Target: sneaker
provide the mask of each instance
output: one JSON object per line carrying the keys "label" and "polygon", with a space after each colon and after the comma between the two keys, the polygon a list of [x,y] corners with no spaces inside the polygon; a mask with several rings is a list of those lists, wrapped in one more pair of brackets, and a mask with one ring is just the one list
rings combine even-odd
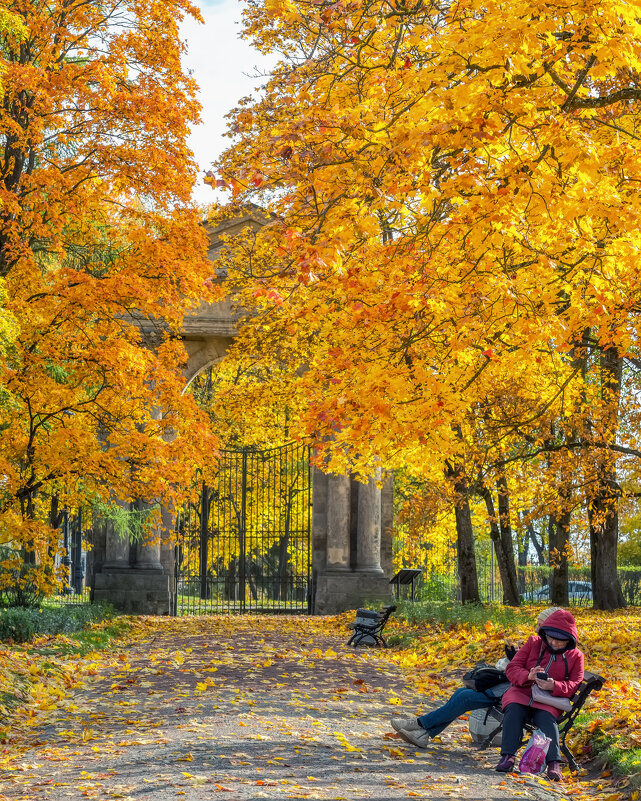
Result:
{"label": "sneaker", "polygon": [[562,763],[558,761],[550,761],[547,765],[547,778],[553,781],[562,781]]}
{"label": "sneaker", "polygon": [[409,731],[424,731],[418,722],[416,717],[410,718],[399,718],[401,717],[391,719],[391,726],[398,732],[402,729]]}
{"label": "sneaker", "polygon": [[403,740],[420,748],[427,748],[430,738],[428,732],[421,727],[408,729],[401,727],[396,730]]}
{"label": "sneaker", "polygon": [[499,763],[495,766],[495,771],[502,772],[510,772],[514,770],[515,756],[508,754],[502,754]]}

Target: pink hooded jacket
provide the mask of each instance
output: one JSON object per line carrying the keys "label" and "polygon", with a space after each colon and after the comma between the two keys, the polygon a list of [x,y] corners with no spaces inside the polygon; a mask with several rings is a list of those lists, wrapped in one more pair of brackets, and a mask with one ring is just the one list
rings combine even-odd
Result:
{"label": "pink hooded jacket", "polygon": [[[506,668],[506,674],[512,685],[504,694],[502,698],[503,710],[511,703],[517,703],[548,711],[556,717],[561,714],[561,710],[532,700],[531,689],[533,682],[528,680],[529,669],[538,664],[556,682],[552,694],[556,696],[571,697],[582,681],[584,672],[584,655],[577,647],[578,632],[575,620],[571,613],[565,610],[560,610],[549,616],[540,631],[553,630],[566,633],[571,640],[563,654],[554,654],[541,636],[532,636],[519,650]],[[568,676],[566,681],[566,661]]]}

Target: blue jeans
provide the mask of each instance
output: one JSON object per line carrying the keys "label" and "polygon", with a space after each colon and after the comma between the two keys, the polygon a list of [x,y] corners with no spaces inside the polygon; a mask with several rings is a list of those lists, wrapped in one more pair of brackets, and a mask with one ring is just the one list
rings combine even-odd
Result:
{"label": "blue jeans", "polygon": [[461,715],[469,711],[492,706],[494,699],[484,693],[467,688],[458,688],[444,705],[428,713],[417,718],[418,723],[433,737],[441,733],[447,726]]}

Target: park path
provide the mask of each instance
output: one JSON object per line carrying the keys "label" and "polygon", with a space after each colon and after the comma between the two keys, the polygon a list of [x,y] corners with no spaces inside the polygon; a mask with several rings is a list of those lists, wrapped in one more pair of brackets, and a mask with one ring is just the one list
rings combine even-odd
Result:
{"label": "park path", "polygon": [[72,699],[76,710],[32,731],[19,760],[0,780],[0,799],[11,801],[105,799],[132,801],[201,801],[218,797],[233,801],[300,798],[336,800],[428,798],[436,801],[463,798],[473,801],[513,801],[518,798],[546,801],[561,792],[530,778],[505,777],[491,770],[497,758],[495,750],[482,755],[471,749],[464,722],[458,722],[424,752],[395,738],[388,721],[392,716],[425,708],[426,704],[407,683],[408,676],[380,650],[346,648],[344,635],[327,634],[327,621],[298,617],[210,617],[191,619],[147,619],[138,634],[110,666],[99,671]]}

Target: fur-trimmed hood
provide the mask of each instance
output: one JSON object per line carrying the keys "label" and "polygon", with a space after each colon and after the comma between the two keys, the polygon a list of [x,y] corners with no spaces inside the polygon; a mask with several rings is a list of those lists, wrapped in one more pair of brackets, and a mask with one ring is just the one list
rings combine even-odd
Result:
{"label": "fur-trimmed hood", "polygon": [[578,631],[574,616],[568,611],[562,609],[553,613],[545,620],[544,624],[540,629],[539,634],[545,642],[544,634],[548,631],[552,634],[554,631],[566,634],[570,640],[565,650],[570,650],[577,647],[578,637]]}

